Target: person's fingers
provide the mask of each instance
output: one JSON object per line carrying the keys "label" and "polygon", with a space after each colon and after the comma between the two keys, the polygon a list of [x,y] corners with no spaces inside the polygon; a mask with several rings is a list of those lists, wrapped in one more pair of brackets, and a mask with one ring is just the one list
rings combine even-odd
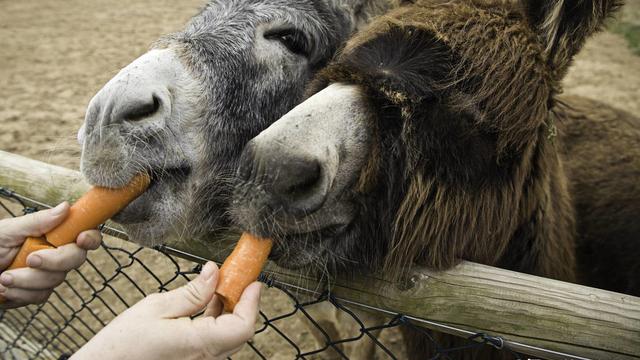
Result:
{"label": "person's fingers", "polygon": [[0,229],[0,242],[5,246],[17,246],[23,243],[24,239],[29,236],[41,236],[61,223],[66,217],[69,210],[69,203],[63,202],[54,208],[40,211],[30,214],[10,219],[6,219],[2,229]]}
{"label": "person's fingers", "polygon": [[18,288],[6,288],[0,285],[0,295],[2,296],[9,302],[16,306],[22,306],[30,304],[40,304],[46,302],[54,289],[35,290],[31,290]]}
{"label": "person's fingers", "polygon": [[234,308],[233,315],[237,316],[253,326],[257,318],[259,307],[260,298],[262,286],[260,282],[254,282],[247,287],[244,291],[238,303]]}
{"label": "person's fingers", "polygon": [[238,303],[235,307],[233,314],[224,314],[216,318],[212,317],[203,317],[193,320],[195,325],[199,329],[198,333],[203,342],[221,345],[224,345],[224,349],[218,349],[223,352],[230,351],[242,345],[254,335],[256,318],[257,320],[260,294],[262,285],[258,282],[254,282],[245,289]]}
{"label": "person's fingers", "polygon": [[217,294],[214,294],[214,295],[212,299],[207,306],[207,307],[204,313],[204,316],[217,317],[222,313],[223,309],[223,304],[220,298]]}
{"label": "person's fingers", "polygon": [[78,247],[74,242],[54,249],[46,249],[37,251],[30,254],[27,258],[27,265],[32,268],[57,272],[65,272],[79,267],[86,259],[87,251]]}
{"label": "person's fingers", "polygon": [[21,304],[15,303],[13,301],[6,299],[3,297],[2,296],[3,301],[4,302],[0,303],[0,309],[6,310],[11,309],[17,308],[25,306],[25,304]]}
{"label": "person's fingers", "polygon": [[96,250],[100,246],[102,239],[102,235],[100,231],[96,230],[91,230],[80,233],[75,243],[81,248],[85,250]]}
{"label": "person's fingers", "polygon": [[216,357],[216,358],[223,359],[227,359],[229,358],[236,353],[241,350],[245,343],[242,343],[241,345],[232,349],[222,353],[217,356]]}
{"label": "person's fingers", "polygon": [[217,317],[209,316],[200,317],[191,321],[189,329],[192,333],[191,337],[198,340],[198,342],[206,347],[210,357],[223,359],[225,357],[221,355],[233,354],[237,350],[255,334],[255,324],[258,313],[258,305],[262,286],[259,282],[254,282],[245,289],[241,297],[232,314],[224,314]]}
{"label": "person's fingers", "polygon": [[54,272],[37,269],[27,268],[21,268],[3,272],[0,276],[0,284],[6,288],[20,288],[30,290],[35,290],[52,289],[59,285],[64,281],[67,272]]}
{"label": "person's fingers", "polygon": [[[0,271],[4,270],[5,269],[10,266],[14,259],[20,249],[21,248],[17,246],[5,247],[1,245],[0,246]],[[1,224],[0,224],[1,227],[3,225]]]}
{"label": "person's fingers", "polygon": [[214,294],[218,276],[218,269],[216,264],[212,262],[208,262],[202,269],[200,274],[186,285],[174,290],[164,293],[149,296],[142,301],[139,306],[149,316],[157,316],[163,318],[176,318],[194,315],[205,307],[211,300]]}

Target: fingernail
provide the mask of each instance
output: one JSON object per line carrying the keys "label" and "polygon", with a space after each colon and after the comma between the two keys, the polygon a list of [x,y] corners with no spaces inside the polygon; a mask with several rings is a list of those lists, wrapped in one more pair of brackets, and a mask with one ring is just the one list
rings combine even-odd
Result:
{"label": "fingernail", "polygon": [[81,233],[80,236],[84,237],[83,242],[82,240],[83,246],[92,246],[96,244],[100,244],[101,240],[101,236],[99,232],[97,234],[92,231],[89,232]]}
{"label": "fingernail", "polygon": [[66,206],[65,204],[67,204],[64,202],[59,204],[51,210],[51,214],[55,216],[59,215],[63,213]]}
{"label": "fingernail", "polygon": [[3,286],[8,286],[12,285],[13,280],[13,276],[10,274],[6,273],[2,273],[0,276],[0,284],[5,285]]}
{"label": "fingernail", "polygon": [[215,263],[211,262],[207,262],[202,269],[201,273],[200,275],[205,279],[203,280],[209,281],[213,276],[215,272],[216,267]]}
{"label": "fingernail", "polygon": [[34,268],[39,267],[42,263],[42,258],[38,255],[30,255],[27,259],[27,265],[30,267]]}

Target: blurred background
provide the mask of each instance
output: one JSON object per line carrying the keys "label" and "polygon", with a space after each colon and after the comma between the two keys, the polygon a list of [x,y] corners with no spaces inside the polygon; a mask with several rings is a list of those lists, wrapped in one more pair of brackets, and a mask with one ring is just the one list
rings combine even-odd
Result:
{"label": "blurred background", "polygon": [[[86,105],[95,93],[123,67],[145,52],[154,41],[164,34],[179,30],[203,4],[204,0],[60,0],[0,0],[0,149],[75,169],[78,168],[80,150],[75,140],[76,132],[83,120]],[[640,0],[629,0],[617,18],[611,21],[608,30],[592,38],[578,57],[566,81],[565,92],[595,98],[640,115]]]}
{"label": "blurred background", "polygon": [[[86,106],[94,94],[122,68],[147,51],[151,44],[164,34],[179,30],[203,4],[204,0],[46,0],[0,0],[0,149],[72,169],[78,169],[80,148],[76,141],[76,133],[83,121]],[[565,92],[598,99],[640,116],[640,0],[627,0],[628,3],[616,19],[612,19],[607,30],[591,39],[577,58],[565,83]],[[263,312],[283,313],[291,301],[277,291],[269,291],[263,299]],[[282,327],[299,344],[312,346],[313,341],[306,327],[298,319]],[[383,336],[387,344],[399,351],[399,335],[393,330]],[[291,350],[274,350],[266,355],[270,358],[291,358]],[[104,270],[110,261],[104,254],[94,254],[93,259]],[[175,269],[166,268],[159,262],[155,273],[173,277]],[[139,257],[151,264],[157,259],[157,253],[140,253]],[[150,289],[157,286],[156,280],[150,278],[139,285]],[[283,338],[270,336],[257,341],[283,343]],[[254,358],[253,354],[246,349],[237,358]],[[130,244],[116,242],[121,248],[130,248]],[[287,348],[282,344],[271,349]]]}

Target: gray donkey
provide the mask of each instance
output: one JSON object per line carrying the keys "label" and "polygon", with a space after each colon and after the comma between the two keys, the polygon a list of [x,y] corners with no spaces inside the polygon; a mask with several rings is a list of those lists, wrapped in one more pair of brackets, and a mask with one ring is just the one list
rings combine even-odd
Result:
{"label": "gray donkey", "polygon": [[[146,171],[152,174],[153,181],[149,190],[115,217],[135,242],[151,245],[169,238],[206,240],[227,225],[226,211],[231,177],[245,143],[302,101],[305,87],[314,74],[326,64],[352,33],[376,15],[396,6],[401,0],[212,0],[180,31],[160,39],[150,51],[123,69],[98,92],[89,105],[84,124],[77,136],[83,146],[81,170],[90,183],[109,187],[123,186],[135,173]],[[328,333],[337,336],[339,315],[332,307],[320,305],[316,310],[324,317],[323,325]],[[357,350],[367,359],[373,349],[369,343],[367,348]]]}
{"label": "gray donkey", "polygon": [[347,38],[374,15],[382,13],[394,5],[395,0],[274,0],[211,0],[181,31],[161,38],[150,51],[123,69],[99,91],[89,104],[84,125],[77,136],[83,146],[81,170],[91,184],[112,187],[123,186],[136,172],[145,171],[152,173],[153,181],[150,189],[115,218],[136,242],[149,245],[171,236],[186,239],[207,239],[210,234],[226,226],[225,211],[230,178],[245,143],[301,101],[305,86],[315,72],[324,66]]}

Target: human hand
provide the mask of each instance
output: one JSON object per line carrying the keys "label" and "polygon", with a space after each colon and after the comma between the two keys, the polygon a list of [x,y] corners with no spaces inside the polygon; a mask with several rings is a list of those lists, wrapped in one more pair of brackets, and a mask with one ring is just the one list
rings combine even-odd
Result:
{"label": "human hand", "polygon": [[[259,283],[255,282],[245,289],[232,314],[222,314],[222,303],[214,294],[218,279],[218,267],[210,261],[203,268],[200,275],[183,287],[164,293],[150,295],[118,316],[76,353],[71,359],[77,360],[88,359],[182,359],[224,359],[237,351],[253,336],[258,310],[261,287]],[[204,316],[193,319],[188,318],[204,309]]]}
{"label": "human hand", "polygon": [[27,258],[28,267],[3,271],[11,264],[22,244],[27,237],[40,237],[57,226],[67,217],[69,210],[69,204],[65,202],[52,209],[45,210],[19,217],[0,220],[0,295],[6,299],[1,308],[13,308],[30,304],[42,303],[46,301],[55,287],[61,284],[69,271],[80,266],[86,260],[87,250],[93,250],[99,247],[101,240],[101,233],[96,230],[85,231],[79,235],[75,243],[62,246],[55,249],[46,249],[33,252]]}

